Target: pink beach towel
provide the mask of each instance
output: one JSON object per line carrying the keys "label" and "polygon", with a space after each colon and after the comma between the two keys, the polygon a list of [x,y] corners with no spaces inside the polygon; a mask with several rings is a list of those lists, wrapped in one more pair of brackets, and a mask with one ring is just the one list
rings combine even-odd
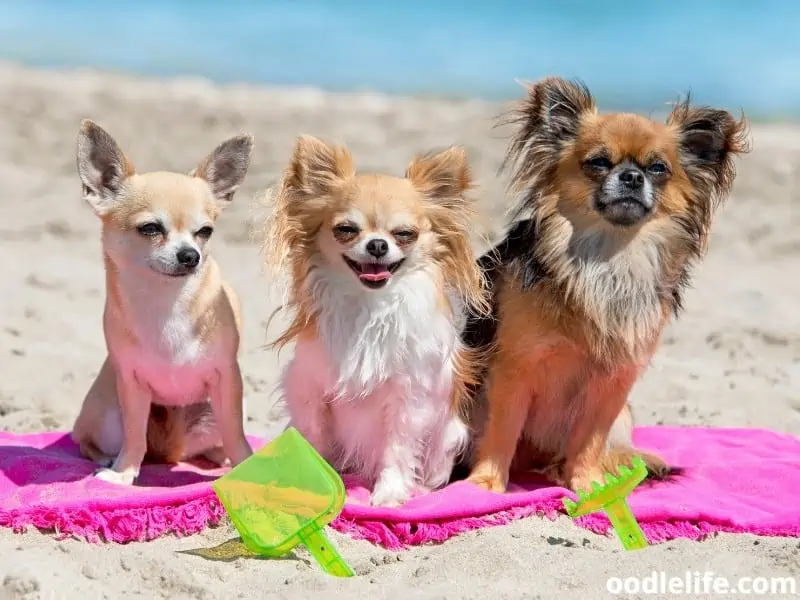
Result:
{"label": "pink beach towel", "polygon": [[[19,435],[0,432],[0,525],[20,530],[30,526],[96,541],[126,542],[151,540],[168,533],[187,535],[219,522],[224,513],[209,484],[224,471],[208,465],[145,465],[138,485],[127,489],[92,478],[93,465],[81,458],[74,444],[62,433]],[[651,543],[682,537],[697,539],[718,531],[778,536],[800,536],[800,439],[759,429],[726,429],[643,427],[635,431],[638,446],[659,452],[673,464],[684,467],[686,473],[671,483],[642,484],[631,496],[628,502]],[[553,518],[563,511],[561,501],[568,491],[533,478],[513,483],[509,494],[500,495],[482,491],[465,482],[455,483],[440,491],[421,496],[396,509],[373,508],[367,504],[368,490],[348,480],[348,502],[333,527],[352,536],[395,549],[428,542],[440,542],[462,532],[536,514]],[[576,520],[576,524],[598,533],[607,533],[610,527],[605,515],[595,514]],[[255,448],[263,443],[252,439]]]}

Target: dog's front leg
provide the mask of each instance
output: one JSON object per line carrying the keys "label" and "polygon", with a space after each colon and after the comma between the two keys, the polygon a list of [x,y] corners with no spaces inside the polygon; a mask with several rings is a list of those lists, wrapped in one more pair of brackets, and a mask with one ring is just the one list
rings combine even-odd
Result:
{"label": "dog's front leg", "polygon": [[375,483],[370,499],[373,506],[399,506],[409,499],[415,486],[415,470],[414,466],[418,461],[408,449],[403,447],[402,443],[397,440],[389,439],[383,455],[382,466]]}
{"label": "dog's front leg", "polygon": [[284,398],[290,419],[289,424],[295,427],[317,451],[324,458],[337,469],[341,468],[334,451],[331,432],[331,411],[325,391],[325,387],[319,380],[319,372],[315,372],[315,365],[303,360],[303,347],[299,346],[294,357],[282,373],[282,385]]}
{"label": "dog's front leg", "polygon": [[563,470],[563,482],[574,491],[582,490],[590,491],[593,482],[604,483],[604,466],[608,462],[608,438],[614,424],[625,406],[631,389],[636,379],[637,372],[634,368],[622,369],[612,377],[603,377],[590,382],[586,393],[584,405],[570,431],[565,450],[565,462]]}
{"label": "dog's front leg", "polygon": [[467,447],[469,439],[469,431],[467,426],[458,414],[453,414],[447,422],[440,428],[433,431],[428,442],[428,450],[425,463],[424,485],[427,490],[436,490],[447,484],[451,476],[456,460],[461,457]]}
{"label": "dog's front leg", "polygon": [[514,364],[509,361],[502,362],[498,361],[493,367],[489,375],[487,392],[488,416],[477,449],[477,455],[474,460],[468,480],[482,488],[493,492],[502,493],[506,491],[511,465],[530,410],[532,394],[525,377],[520,376]]}
{"label": "dog's front leg", "polygon": [[114,460],[110,468],[98,470],[95,477],[114,483],[125,485],[132,485],[138,475],[147,450],[147,429],[152,397],[152,392],[146,385],[137,380],[135,372],[117,373],[117,388],[123,424],[123,437],[121,450]]}
{"label": "dog's front leg", "polygon": [[254,453],[245,435],[244,428],[243,393],[243,383],[238,361],[218,371],[217,376],[210,386],[210,395],[214,416],[219,426],[224,453],[235,467]]}
{"label": "dog's front leg", "polygon": [[[414,420],[408,415],[391,414],[392,407],[402,407],[406,404],[400,399],[388,399],[384,404],[389,412],[384,418],[383,442],[377,464],[379,469],[371,497],[371,504],[375,506],[398,506],[408,500],[415,488],[417,476],[421,466],[419,451],[425,441],[419,438],[430,432],[407,430],[408,424]],[[377,431],[376,436],[381,434]]]}

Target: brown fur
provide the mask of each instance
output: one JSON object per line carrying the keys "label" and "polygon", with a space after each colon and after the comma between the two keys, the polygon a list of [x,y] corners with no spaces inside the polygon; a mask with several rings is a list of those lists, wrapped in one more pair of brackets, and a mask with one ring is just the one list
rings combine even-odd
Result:
{"label": "brown fur", "polygon": [[[634,114],[599,114],[586,87],[552,77],[530,87],[526,98],[510,116],[517,126],[505,163],[512,173],[512,189],[521,199],[514,210],[514,218],[528,217],[514,229],[494,260],[484,259],[492,273],[497,324],[488,340],[485,325],[479,345],[492,350],[484,390],[488,404],[470,480],[490,490],[505,490],[510,467],[543,469],[571,489],[588,488],[591,482],[627,463],[635,452],[629,445],[609,443],[609,431],[626,408],[629,392],[653,356],[665,324],[678,312],[691,265],[705,250],[715,208],[728,195],[734,176],[733,157],[747,151],[746,122],[719,110],[679,103],[663,125]],[[624,160],[645,166],[657,159],[668,165],[668,173],[656,181],[657,207],[647,220],[633,228],[614,227],[594,210],[592,202],[598,187],[597,174],[587,167],[588,160],[600,154],[615,165]],[[666,464],[658,456],[644,454],[651,468],[664,471]]]}

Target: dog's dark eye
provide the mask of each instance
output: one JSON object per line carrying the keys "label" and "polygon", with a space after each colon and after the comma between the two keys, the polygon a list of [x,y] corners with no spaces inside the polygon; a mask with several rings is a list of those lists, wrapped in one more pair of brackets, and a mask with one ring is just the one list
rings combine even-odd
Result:
{"label": "dog's dark eye", "polygon": [[665,175],[668,171],[667,166],[663,162],[657,161],[648,166],[647,169],[648,173],[656,176]]}
{"label": "dog's dark eye", "polygon": [[153,237],[163,233],[164,231],[162,225],[158,223],[145,223],[137,227],[139,233],[144,236]]}
{"label": "dog's dark eye", "polygon": [[195,235],[201,238],[205,239],[209,239],[213,233],[213,228],[209,226],[204,226],[197,231]]}
{"label": "dog's dark eye", "polygon": [[601,156],[587,160],[586,164],[593,169],[600,170],[607,170],[611,169],[613,165],[609,159],[605,157]]}
{"label": "dog's dark eye", "polygon": [[346,223],[335,226],[333,229],[334,237],[340,242],[347,242],[352,240],[358,236],[360,232],[359,228],[353,224]]}
{"label": "dog's dark eye", "polygon": [[393,235],[399,244],[409,244],[414,242],[418,237],[418,231],[411,229],[401,229],[393,232]]}

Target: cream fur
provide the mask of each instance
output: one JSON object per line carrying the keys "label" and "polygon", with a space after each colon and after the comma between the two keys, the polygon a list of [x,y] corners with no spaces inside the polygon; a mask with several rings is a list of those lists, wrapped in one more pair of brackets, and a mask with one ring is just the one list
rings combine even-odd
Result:
{"label": "cream fur", "polygon": [[313,269],[306,286],[313,299],[319,336],[300,336],[293,359],[283,374],[283,389],[293,425],[310,440],[337,469],[357,473],[374,485],[372,504],[387,505],[403,503],[415,490],[440,487],[448,481],[456,456],[465,448],[468,431],[453,407],[454,352],[460,343],[456,326],[442,309],[434,273],[422,268],[404,273],[386,289],[376,292],[364,289],[352,276],[321,267]]}

